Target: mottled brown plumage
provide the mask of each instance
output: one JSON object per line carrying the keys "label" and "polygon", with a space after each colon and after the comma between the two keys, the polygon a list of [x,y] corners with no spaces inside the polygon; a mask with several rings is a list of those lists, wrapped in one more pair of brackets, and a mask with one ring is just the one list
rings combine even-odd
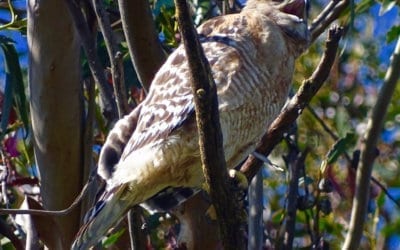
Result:
{"label": "mottled brown plumage", "polygon": [[[198,144],[197,130],[194,115],[194,107],[190,84],[189,71],[184,49],[181,45],[171,55],[156,75],[153,81],[147,98],[129,115],[119,121],[109,135],[101,153],[98,173],[107,183],[105,192],[89,215],[88,221],[79,232],[73,249],[85,249],[94,244],[124,215],[131,206],[142,203],[168,187],[200,187],[203,181]],[[233,168],[254,150],[256,144],[268,126],[278,114],[286,100],[292,79],[295,58],[305,50],[308,40],[306,24],[297,16],[305,6],[303,0],[294,0],[289,3],[280,3],[263,0],[250,0],[241,13],[218,17],[206,22],[197,29],[205,54],[210,64],[217,89],[224,150],[228,168]]]}

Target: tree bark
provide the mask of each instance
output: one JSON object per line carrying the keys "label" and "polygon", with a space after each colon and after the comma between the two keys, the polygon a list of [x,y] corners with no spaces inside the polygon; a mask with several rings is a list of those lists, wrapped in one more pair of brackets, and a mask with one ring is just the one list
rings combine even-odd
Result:
{"label": "tree bark", "polygon": [[262,169],[260,169],[256,175],[255,175],[250,184],[248,192],[249,207],[248,230],[248,240],[247,249],[262,249],[264,228],[263,225],[263,180]]}
{"label": "tree bark", "polygon": [[[44,0],[40,1],[30,0],[28,4],[28,21],[29,74],[30,102],[33,134],[36,163],[39,169],[41,181],[41,191],[44,207],[51,210],[59,210],[69,206],[81,189],[82,183],[81,165],[82,165],[82,89],[80,84],[79,45],[77,35],[70,15],[64,1],[58,0]],[[65,249],[69,249],[72,240],[79,227],[80,210],[76,209],[66,217],[57,217],[56,220],[62,234],[53,236],[61,238]]]}
{"label": "tree bark", "polygon": [[164,62],[166,58],[165,54],[158,39],[151,11],[148,0],[138,0],[134,1],[130,0],[118,0],[123,29],[133,64],[144,89],[148,90],[155,74]]}
{"label": "tree bark", "polygon": [[198,130],[200,155],[206,184],[209,188],[209,193],[216,212],[222,243],[224,249],[245,249],[244,236],[244,230],[240,216],[240,209],[230,189],[222,142],[222,134],[219,119],[218,102],[216,88],[211,72],[211,69],[206,58],[190,17],[188,6],[185,0],[175,0],[177,20],[182,35],[182,39],[189,65],[191,81],[191,86],[194,100],[197,126]]}

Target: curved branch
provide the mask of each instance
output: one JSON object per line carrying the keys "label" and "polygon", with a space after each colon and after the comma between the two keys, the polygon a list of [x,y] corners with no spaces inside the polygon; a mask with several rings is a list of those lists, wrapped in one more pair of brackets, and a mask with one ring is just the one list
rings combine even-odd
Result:
{"label": "curved branch", "polygon": [[400,76],[400,71],[398,70],[400,67],[400,38],[399,38],[391,59],[391,63],[386,74],[383,85],[379,93],[377,101],[373,108],[371,117],[368,126],[368,130],[365,141],[363,142],[361,156],[361,160],[357,169],[356,180],[356,191],[353,199],[353,203],[350,224],[346,239],[342,249],[357,249],[361,240],[365,218],[367,211],[367,204],[369,199],[370,181],[374,159],[376,158],[376,145],[381,133],[385,116],[396,86]]}
{"label": "curved branch", "polygon": [[311,41],[315,41],[318,37],[318,36],[324,32],[329,25],[339,17],[343,10],[344,10],[349,6],[350,0],[331,0],[331,1],[321,12],[316,19],[314,19],[309,28],[311,35]]}
{"label": "curved branch", "polygon": [[[329,75],[330,70],[334,62],[338,46],[338,44],[343,32],[343,28],[338,27],[334,27],[329,30],[328,37],[326,43],[326,49],[320,62],[313,74],[309,79],[305,80],[298,91],[281,113],[270,126],[267,132],[263,137],[255,152],[260,153],[267,156],[272,150],[282,139],[284,134],[291,126],[299,116],[303,110],[308,104],[314,95],[315,95]],[[250,180],[252,179],[264,162],[251,155],[242,166],[240,170]]]}
{"label": "curved branch", "polygon": [[82,189],[80,193],[75,199],[71,205],[67,208],[62,210],[51,210],[29,209],[0,209],[0,215],[5,214],[27,214],[43,216],[65,216],[72,212],[79,204],[82,200],[88,189],[88,186],[92,183],[95,178],[95,174],[92,174],[85,185]]}

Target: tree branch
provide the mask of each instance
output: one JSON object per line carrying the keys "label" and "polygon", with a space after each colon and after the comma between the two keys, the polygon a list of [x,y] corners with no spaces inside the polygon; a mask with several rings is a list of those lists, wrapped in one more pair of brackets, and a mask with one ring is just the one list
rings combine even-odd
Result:
{"label": "tree branch", "polygon": [[311,42],[315,41],[321,33],[323,33],[330,24],[337,19],[342,12],[343,10],[347,8],[351,0],[331,0],[324,10],[323,9],[317,18],[313,20],[309,28],[311,36]]}
{"label": "tree branch", "polygon": [[243,228],[240,222],[238,214],[239,210],[231,193],[228,183],[228,175],[225,162],[222,141],[222,134],[219,122],[218,103],[216,91],[216,87],[211,74],[211,70],[203,51],[192,23],[186,0],[175,0],[177,11],[178,24],[181,30],[183,42],[189,64],[196,114],[196,118],[198,129],[201,158],[206,182],[209,186],[210,190],[209,192],[216,211],[224,249],[244,249]]}
{"label": "tree branch", "polygon": [[[303,110],[308,104],[314,95],[315,95],[329,75],[330,70],[334,62],[339,41],[343,33],[343,29],[339,27],[334,27],[329,30],[328,37],[326,43],[326,49],[320,62],[313,74],[309,79],[305,80],[296,94],[290,101],[280,114],[269,127],[267,132],[261,140],[256,150],[259,154],[268,155],[272,150],[282,139],[284,134],[291,126],[299,116]],[[257,172],[264,162],[251,155],[242,166],[240,170],[250,181]]]}
{"label": "tree branch", "polygon": [[252,180],[249,187],[248,194],[249,207],[248,230],[248,245],[247,249],[262,249],[263,243],[263,236],[264,232],[263,219],[263,177],[261,169],[257,173],[257,174]]}
{"label": "tree branch", "polygon": [[8,238],[14,247],[18,250],[23,250],[24,248],[24,247],[20,239],[14,234],[13,230],[14,229],[10,227],[10,225],[5,222],[1,217],[0,220],[0,232],[4,237]]}
{"label": "tree branch", "polygon": [[373,108],[371,117],[368,126],[367,134],[362,146],[361,156],[361,160],[358,166],[356,176],[356,191],[353,199],[353,203],[350,224],[346,239],[342,249],[357,249],[361,240],[365,218],[367,211],[367,204],[369,199],[370,181],[374,159],[376,158],[376,145],[381,133],[385,116],[396,86],[400,76],[400,71],[398,70],[400,67],[400,38],[399,38],[392,56],[390,65],[386,74],[383,85],[379,93],[377,101]]}
{"label": "tree branch", "polygon": [[94,11],[95,11],[99,26],[104,39],[108,54],[111,68],[112,79],[118,112],[119,118],[128,113],[129,109],[126,93],[125,85],[124,80],[124,74],[122,62],[122,52],[118,51],[117,44],[114,37],[109,18],[106,12],[105,12],[102,0],[93,0],[92,3]]}
{"label": "tree branch", "polygon": [[111,90],[104,73],[104,70],[97,55],[93,38],[91,37],[91,33],[81,10],[78,2],[76,1],[64,0],[67,6],[71,15],[77,31],[81,39],[82,45],[88,60],[88,64],[94,78],[99,87],[102,99],[104,106],[103,115],[107,118],[109,122],[115,121],[117,118],[117,111],[115,102],[111,94]]}
{"label": "tree branch", "polygon": [[144,89],[148,91],[149,88],[155,74],[164,62],[166,60],[166,56],[160,44],[154,24],[152,14],[147,0],[138,0],[134,1],[130,0],[118,0],[118,1],[124,33],[131,57],[132,62],[134,66],[139,79]]}
{"label": "tree branch", "polygon": [[68,208],[61,210],[51,210],[29,209],[0,209],[0,215],[5,214],[27,214],[43,216],[65,216],[72,212],[79,204],[82,200],[88,189],[88,187],[95,179],[95,175],[91,175],[79,194]]}
{"label": "tree branch", "polygon": [[142,215],[143,213],[143,208],[139,206],[135,206],[130,210],[129,211],[127,216],[130,240],[131,249],[135,250],[146,249],[148,245],[147,235],[141,227],[143,223]]}
{"label": "tree branch", "polygon": [[[95,92],[95,84],[93,79],[94,78],[90,77],[86,80],[84,80],[84,84],[86,88],[87,96],[87,112],[85,117],[86,121],[84,125],[83,140],[83,178],[84,176],[83,182],[86,183],[90,177],[90,174],[95,171],[96,165],[93,161],[93,143],[94,127],[95,105],[96,105],[95,100],[96,95]],[[98,187],[95,185],[89,185],[88,190],[89,195],[82,201],[81,208],[81,220],[82,222],[86,213],[91,207],[94,201],[95,196]],[[85,198],[81,194],[81,199]],[[83,192],[81,189],[81,193]]]}
{"label": "tree branch", "polygon": [[283,249],[293,249],[293,242],[295,235],[295,230],[296,216],[298,204],[298,190],[300,174],[302,168],[304,168],[304,164],[307,153],[307,151],[303,152],[299,152],[298,148],[290,144],[291,150],[291,156],[289,156],[288,169],[289,167],[289,182],[287,198],[286,215],[286,219],[284,236],[283,243]]}

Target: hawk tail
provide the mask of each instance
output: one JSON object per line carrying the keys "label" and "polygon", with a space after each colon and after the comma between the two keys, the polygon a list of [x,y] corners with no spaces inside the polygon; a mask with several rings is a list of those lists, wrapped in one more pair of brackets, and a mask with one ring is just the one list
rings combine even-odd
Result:
{"label": "hawk tail", "polygon": [[73,250],[79,250],[88,249],[96,244],[105,234],[106,236],[108,230],[119,222],[120,219],[124,218],[125,214],[132,205],[132,202],[120,198],[123,188],[119,188],[115,193],[114,190],[106,191],[102,197],[87,213],[84,220],[84,224],[79,231],[76,236],[71,248]]}

